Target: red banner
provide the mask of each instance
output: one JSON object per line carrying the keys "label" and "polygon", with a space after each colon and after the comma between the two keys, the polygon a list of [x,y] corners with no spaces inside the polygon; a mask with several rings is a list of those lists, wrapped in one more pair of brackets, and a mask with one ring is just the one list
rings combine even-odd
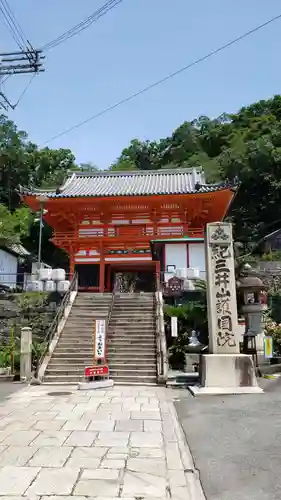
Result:
{"label": "red banner", "polygon": [[100,366],[89,367],[85,367],[85,369],[84,373],[85,377],[105,376],[107,376],[109,375],[109,369],[107,365],[98,365]]}

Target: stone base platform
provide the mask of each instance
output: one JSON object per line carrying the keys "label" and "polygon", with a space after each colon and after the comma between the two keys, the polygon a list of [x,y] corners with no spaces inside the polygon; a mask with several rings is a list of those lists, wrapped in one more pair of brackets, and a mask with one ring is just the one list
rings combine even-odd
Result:
{"label": "stone base platform", "polygon": [[257,381],[254,364],[251,356],[244,354],[207,354],[202,356],[200,367],[200,385],[193,386],[189,388],[190,392],[195,396],[202,395],[244,394],[254,394],[264,392],[259,386]]}

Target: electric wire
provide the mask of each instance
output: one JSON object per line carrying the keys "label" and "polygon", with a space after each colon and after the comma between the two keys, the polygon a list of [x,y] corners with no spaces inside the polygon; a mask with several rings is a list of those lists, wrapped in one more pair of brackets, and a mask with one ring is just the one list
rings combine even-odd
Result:
{"label": "electric wire", "polygon": [[60,137],[67,134],[93,120],[109,112],[143,94],[180,74],[193,67],[201,63],[215,55],[232,46],[238,42],[255,33],[261,29],[280,19],[281,19],[281,14],[278,15],[237,37],[229,42],[224,44],[218,48],[211,51],[205,55],[197,59],[175,71],[167,75],[161,79],[132,94],[86,119],[77,123],[77,124],[54,136],[46,141],[43,145],[47,144]]}
{"label": "electric wire", "polygon": [[6,11],[7,14],[16,31],[22,42],[25,47],[28,43],[29,43],[25,34],[22,28],[16,18],[12,10],[7,1],[8,0],[1,0],[2,5]]}
{"label": "electric wire", "polygon": [[9,16],[6,11],[6,8],[3,2],[3,0],[0,0],[0,11],[2,14],[6,23],[5,23],[13,38],[20,50],[24,50],[24,46],[21,39],[13,22],[11,22],[11,18]]}
{"label": "electric wire", "polygon": [[24,89],[20,95],[20,96],[17,101],[13,106],[13,109],[15,109],[21,101],[28,89],[36,75],[36,73],[34,73],[31,77],[29,81]]}
{"label": "electric wire", "polygon": [[109,0],[101,7],[92,14],[82,21],[67,31],[48,43],[43,46],[42,50],[46,51],[51,49],[57,46],[78,34],[82,31],[86,29],[99,19],[110,11],[115,7],[123,1],[121,0]]}

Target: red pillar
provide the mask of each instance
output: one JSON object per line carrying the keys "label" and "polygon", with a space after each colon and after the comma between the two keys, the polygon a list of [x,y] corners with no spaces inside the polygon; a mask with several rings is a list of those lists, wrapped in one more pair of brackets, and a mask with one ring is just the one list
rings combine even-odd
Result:
{"label": "red pillar", "polygon": [[111,292],[111,269],[110,265],[108,265],[107,280],[107,291],[110,292]]}
{"label": "red pillar", "polygon": [[69,267],[70,277],[70,281],[73,278],[75,270],[74,253],[71,251],[69,255]]}
{"label": "red pillar", "polygon": [[104,292],[105,284],[105,267],[104,258],[103,247],[101,244],[100,249],[100,264],[99,283],[99,292],[102,293]]}

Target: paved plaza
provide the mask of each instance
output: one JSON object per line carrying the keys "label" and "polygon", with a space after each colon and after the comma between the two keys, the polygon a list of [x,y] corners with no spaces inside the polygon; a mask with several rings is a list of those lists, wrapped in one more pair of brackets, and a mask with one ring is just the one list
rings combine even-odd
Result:
{"label": "paved plaza", "polygon": [[136,500],[168,499],[175,500],[199,500],[203,498],[191,456],[184,440],[172,399],[177,397],[177,391],[156,387],[133,387],[117,386],[107,390],[79,391],[74,387],[39,386],[22,388],[0,404],[0,496],[4,499],[11,496],[16,500],[23,496],[27,499],[60,500],[73,496],[78,500],[88,498],[99,500],[111,500],[117,498]]}

